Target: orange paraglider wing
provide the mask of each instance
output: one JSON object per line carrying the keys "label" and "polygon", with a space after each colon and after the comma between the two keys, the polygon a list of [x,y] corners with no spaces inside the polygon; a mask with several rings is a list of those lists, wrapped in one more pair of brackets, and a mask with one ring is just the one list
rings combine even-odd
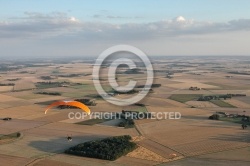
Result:
{"label": "orange paraglider wing", "polygon": [[68,104],[66,105],[73,106],[77,107],[81,109],[89,114],[90,114],[90,109],[84,104],[80,102],[76,101],[71,101],[66,103]]}
{"label": "orange paraglider wing", "polygon": [[49,109],[55,106],[65,105],[68,106],[72,106],[77,107],[81,109],[89,114],[90,114],[90,110],[87,106],[80,102],[76,101],[59,101],[55,102],[49,105],[45,111],[45,115]]}

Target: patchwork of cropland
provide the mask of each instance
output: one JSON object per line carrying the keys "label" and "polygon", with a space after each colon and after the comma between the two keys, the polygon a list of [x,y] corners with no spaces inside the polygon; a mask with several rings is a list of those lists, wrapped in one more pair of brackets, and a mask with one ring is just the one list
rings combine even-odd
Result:
{"label": "patchwork of cropland", "polygon": [[[147,96],[137,104],[126,106],[117,106],[104,101],[94,88],[92,72],[94,60],[68,60],[15,62],[10,61],[0,62],[0,157],[1,165],[110,165],[183,165],[187,164],[194,165],[203,161],[212,164],[217,161],[230,161],[233,166],[236,160],[238,165],[250,165],[250,136],[249,127],[244,130],[241,127],[242,119],[250,115],[250,67],[246,57],[232,57],[228,58],[212,57],[153,57],[152,62],[155,76],[154,85]],[[69,112],[77,113],[82,111],[76,108],[65,107],[51,109],[45,116],[44,112],[47,106],[57,100],[75,100],[87,102],[92,112],[119,113],[123,110],[127,111],[144,113],[171,112],[181,112],[181,119],[173,119],[147,118],[134,120],[132,127],[126,127],[127,121],[116,119],[91,118],[87,116],[83,118],[76,117],[70,120]],[[136,89],[133,93],[120,93],[113,90],[110,86],[107,78],[108,64],[103,66],[100,78],[104,89],[115,97],[125,99],[135,95],[142,89],[146,81],[146,74],[143,69],[130,70],[125,66],[119,66],[117,73],[117,83],[124,86],[132,79],[138,82]],[[103,144],[100,140],[123,135],[129,135],[133,138],[130,143],[137,144],[135,150],[129,153],[132,149],[123,151],[124,146],[116,155],[114,144]],[[84,149],[87,145],[90,147],[95,146],[91,143],[102,144],[100,148],[105,149],[103,157],[98,158],[115,160],[111,161],[89,158],[92,154],[97,155],[101,154],[102,149]],[[210,120],[209,116],[221,112],[230,117],[221,117],[217,120]],[[74,149],[77,156],[64,153],[68,149]],[[66,137],[72,137],[72,141],[68,141]],[[86,155],[82,152],[91,152]]]}

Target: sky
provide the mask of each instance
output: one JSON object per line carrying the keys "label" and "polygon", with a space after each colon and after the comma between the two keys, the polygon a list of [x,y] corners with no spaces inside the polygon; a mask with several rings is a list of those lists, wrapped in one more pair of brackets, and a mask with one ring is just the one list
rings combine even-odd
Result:
{"label": "sky", "polygon": [[78,56],[96,56],[109,47],[119,44],[128,44],[139,48],[147,54],[152,56],[157,55],[183,55],[250,55],[250,0],[136,0],[119,1],[115,0],[43,0],[39,1],[31,0],[0,0],[0,57],[25,57]]}

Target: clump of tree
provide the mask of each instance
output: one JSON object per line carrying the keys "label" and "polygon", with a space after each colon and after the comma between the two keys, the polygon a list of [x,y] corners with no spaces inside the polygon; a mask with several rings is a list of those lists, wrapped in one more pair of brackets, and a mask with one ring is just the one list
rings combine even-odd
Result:
{"label": "clump of tree", "polygon": [[135,123],[134,124],[134,120],[130,118],[125,118],[127,119],[122,119],[122,123],[121,121],[118,125],[120,127],[129,128],[133,128]]}
{"label": "clump of tree", "polygon": [[142,107],[146,106],[144,105],[146,104],[139,103],[135,103],[134,105]]}
{"label": "clump of tree", "polygon": [[134,127],[135,123],[134,124],[134,120],[138,120],[142,119],[151,118],[152,116],[152,114],[148,112],[131,111],[124,110],[123,109],[121,113],[117,113],[116,116],[122,119],[122,123],[121,121],[118,125],[119,127],[130,128]]}
{"label": "clump of tree", "polygon": [[75,77],[84,76],[84,74],[68,74],[64,75],[57,75],[60,77],[68,77],[66,78]]}
{"label": "clump of tree", "polygon": [[36,92],[36,94],[49,95],[57,96],[61,96],[61,93],[57,92]]}
{"label": "clump of tree", "polygon": [[65,81],[61,82],[56,82],[48,81],[44,81],[42,82],[37,82],[36,85],[37,88],[41,88],[56,87],[62,87],[70,85],[70,82]]}
{"label": "clump of tree", "polygon": [[151,84],[153,85],[150,87],[155,88],[161,87],[161,84]]}
{"label": "clump of tree", "polygon": [[247,123],[249,123],[250,121],[250,117],[248,116],[242,115],[242,117],[241,121]]}
{"label": "clump of tree", "polygon": [[12,83],[0,83],[0,86],[14,86],[16,84]]}
{"label": "clump of tree", "polygon": [[90,95],[85,95],[85,97],[95,98],[96,99],[102,99],[102,96],[98,94],[88,94]]}
{"label": "clump of tree", "polygon": [[225,100],[229,98],[230,100],[232,98],[232,94],[227,94],[223,95],[208,95],[199,97],[198,101],[204,101],[217,100],[224,99]]}
{"label": "clump of tree", "polygon": [[140,70],[142,69],[136,68],[132,68],[134,69],[129,69],[125,71],[125,74],[143,74],[144,72]]}
{"label": "clump of tree", "polygon": [[51,80],[54,79],[50,76],[41,76],[40,78],[44,80]]}
{"label": "clump of tree", "polygon": [[246,97],[248,95],[244,94],[228,94],[231,95],[233,97]]}
{"label": "clump of tree", "polygon": [[191,90],[196,91],[197,90],[201,90],[201,88],[197,87],[192,87],[192,86],[188,89]]}
{"label": "clump of tree", "polygon": [[233,71],[232,72],[228,72],[228,73],[233,74],[246,75],[250,75],[250,73],[245,72]]}
{"label": "clump of tree", "polygon": [[0,135],[0,140],[10,139],[19,138],[21,135],[21,133],[17,132],[16,133],[12,133],[7,135]]}
{"label": "clump of tree", "polygon": [[209,115],[209,119],[214,120],[219,120],[220,117],[219,114],[214,114],[210,116]]}
{"label": "clump of tree", "polygon": [[45,85],[52,84],[60,84],[60,82],[53,82],[49,81],[45,81],[43,82],[37,82],[37,84]]}
{"label": "clump of tree", "polygon": [[95,141],[91,141],[80,144],[76,146],[72,147],[65,151],[65,153],[79,156],[95,158],[107,160],[111,160],[111,161],[115,160],[124,155],[134,150],[138,146],[133,142],[131,142],[131,136],[127,135],[123,135],[125,136],[117,136]]}
{"label": "clump of tree", "polygon": [[45,64],[35,63],[37,64],[31,63],[33,64],[26,64],[26,67],[47,67],[53,65],[50,63]]}
{"label": "clump of tree", "polygon": [[7,79],[7,81],[17,81],[21,79],[19,78],[16,78],[12,79]]}
{"label": "clump of tree", "polygon": [[[150,88],[150,86],[144,85],[140,85],[136,86],[136,88]],[[161,87],[161,84],[153,84],[152,83],[151,88],[156,88]]]}
{"label": "clump of tree", "polygon": [[132,94],[139,93],[139,91],[135,89],[134,89],[127,91],[118,91],[114,89],[113,89],[108,93],[111,94],[115,95],[120,94]]}
{"label": "clump of tree", "polygon": [[27,71],[21,71],[18,73],[23,74],[30,73]]}

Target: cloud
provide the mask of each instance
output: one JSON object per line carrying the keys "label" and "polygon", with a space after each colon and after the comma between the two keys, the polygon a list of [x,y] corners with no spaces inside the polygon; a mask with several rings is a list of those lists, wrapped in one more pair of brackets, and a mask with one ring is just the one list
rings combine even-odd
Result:
{"label": "cloud", "polygon": [[137,16],[131,17],[126,16],[112,15],[100,14],[96,14],[91,17],[95,18],[100,19],[106,18],[104,19],[140,19],[145,18],[141,16]]}
{"label": "cloud", "polygon": [[62,18],[62,19],[66,17],[67,17],[67,13],[61,12],[54,12],[46,14],[41,13],[37,12],[24,12],[23,14],[25,15],[22,17],[12,17],[9,19],[28,19],[41,20],[56,19]]}
{"label": "cloud", "polygon": [[[58,36],[65,36],[69,35],[78,38],[89,40],[138,40],[169,37],[195,35],[202,35],[226,32],[250,30],[250,19],[246,19],[232,20],[228,22],[219,22],[197,21],[191,19],[187,19],[182,16],[180,16],[170,20],[163,20],[154,22],[142,23],[131,23],[117,24],[101,22],[87,22],[81,21],[72,16],[69,16],[65,13],[56,12],[45,14],[34,12],[25,12],[23,17],[18,17],[9,20],[12,22],[0,22],[0,38],[16,38],[20,39],[25,38],[48,38]],[[126,17],[114,16],[105,16],[111,19],[121,19]],[[97,18],[104,17],[101,15],[93,15]]]}
{"label": "cloud", "polygon": [[48,14],[44,14],[33,12],[25,12],[24,15],[26,16],[22,17],[11,18],[11,22],[7,22],[7,21],[0,23],[0,37],[5,38],[17,38],[21,37],[25,38],[36,37],[48,37],[55,36],[66,33],[70,33],[73,29],[74,31],[78,28],[80,28],[81,23],[74,17],[69,17],[64,13],[55,12],[53,13]]}

